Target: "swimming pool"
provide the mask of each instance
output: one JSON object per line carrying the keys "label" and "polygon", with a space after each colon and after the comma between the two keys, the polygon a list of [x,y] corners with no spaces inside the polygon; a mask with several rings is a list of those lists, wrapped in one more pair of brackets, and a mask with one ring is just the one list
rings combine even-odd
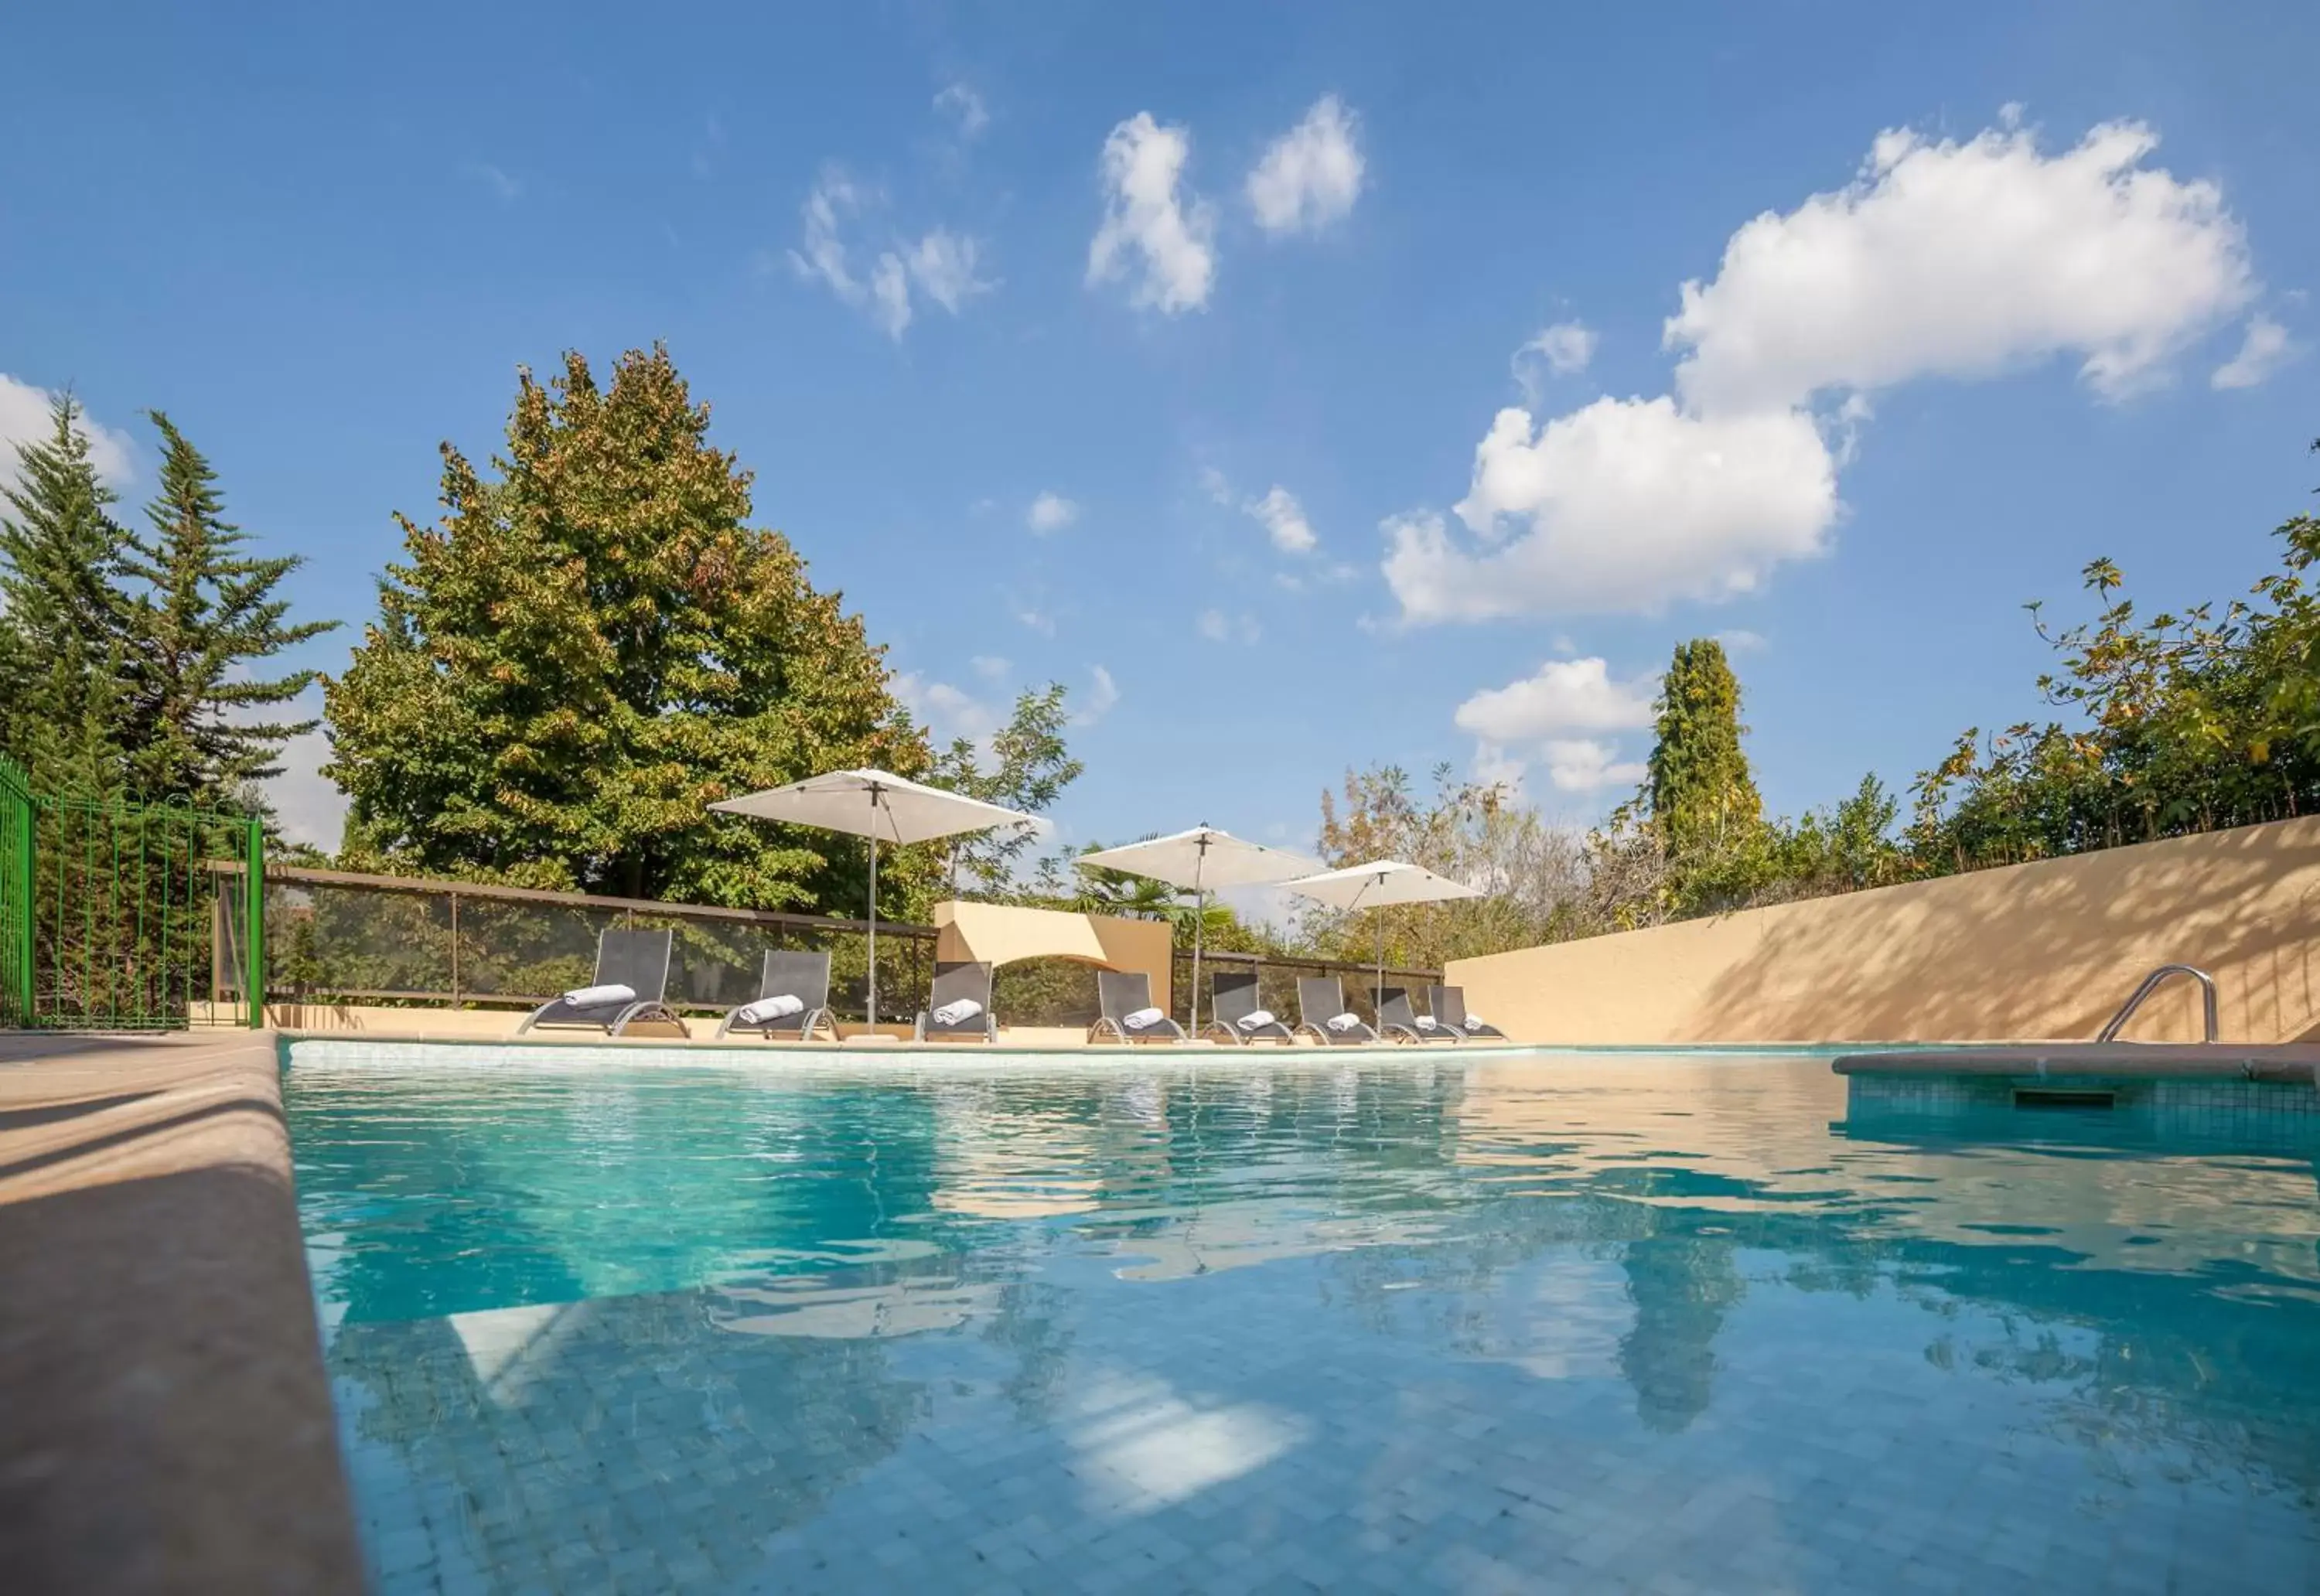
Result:
{"label": "swimming pool", "polygon": [[1164,1055],[988,1062],[474,1048],[297,1043],[284,1085],[328,1360],[371,1569],[382,1591],[1296,1589],[2311,1590],[2320,1579],[2320,1206],[2310,1089],[2283,1088],[2158,1119],[1849,1093],[1822,1056]]}

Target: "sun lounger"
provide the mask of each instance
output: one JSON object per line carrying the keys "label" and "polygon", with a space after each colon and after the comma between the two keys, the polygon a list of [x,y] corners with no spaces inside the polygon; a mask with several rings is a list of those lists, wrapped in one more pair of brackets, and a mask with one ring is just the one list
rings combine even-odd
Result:
{"label": "sun lounger", "polygon": [[1378,1029],[1388,1037],[1413,1042],[1457,1042],[1463,1038],[1429,1017],[1422,1018],[1415,1014],[1406,988],[1386,987],[1381,993],[1378,1014]]}
{"label": "sun lounger", "polygon": [[1440,1024],[1464,1038],[1506,1039],[1505,1032],[1467,1014],[1462,987],[1433,984],[1427,988],[1429,1007],[1433,1016]]}
{"label": "sun lounger", "polygon": [[938,962],[932,982],[929,1007],[918,1015],[913,1038],[920,1042],[941,1037],[970,1037],[988,1042],[996,1040],[996,1020],[991,1011],[992,967],[988,962],[968,961],[961,962]]}
{"label": "sun lounger", "polygon": [[684,1029],[682,1020],[664,1001],[671,956],[672,932],[663,929],[606,929],[600,935],[593,982],[588,987],[573,989],[534,1010],[521,1021],[514,1034],[521,1036],[537,1028],[600,1027],[609,1035],[621,1035],[637,1020],[661,1021]]}
{"label": "sun lounger", "polygon": [[1089,1029],[1087,1038],[1092,1044],[1108,1035],[1126,1043],[1158,1041],[1180,1043],[1188,1039],[1183,1027],[1151,1004],[1149,975],[1143,972],[1097,971],[1100,1017]]}
{"label": "sun lounger", "polygon": [[1381,1039],[1378,1031],[1351,1014],[1345,1007],[1342,982],[1336,976],[1300,977],[1298,983],[1300,1015],[1296,1032],[1311,1035],[1326,1045],[1341,1046],[1376,1043]]}
{"label": "sun lounger", "polygon": [[828,1003],[830,963],[828,952],[773,950],[765,954],[757,998],[728,1012],[715,1034],[720,1038],[736,1030],[753,1031],[766,1038],[785,1038],[811,1041],[818,1027],[826,1026],[834,1039],[836,1021]]}
{"label": "sun lounger", "polygon": [[1293,1043],[1294,1034],[1290,1026],[1274,1018],[1260,1005],[1258,974],[1246,973],[1219,974],[1213,977],[1210,1020],[1201,1034],[1245,1046],[1263,1039],[1282,1044]]}

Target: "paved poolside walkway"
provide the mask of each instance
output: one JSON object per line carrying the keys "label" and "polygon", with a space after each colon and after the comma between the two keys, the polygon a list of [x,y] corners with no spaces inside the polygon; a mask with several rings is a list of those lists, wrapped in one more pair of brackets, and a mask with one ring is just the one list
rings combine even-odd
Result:
{"label": "paved poolside walkway", "polygon": [[150,1037],[83,1037],[0,1032],[0,1578],[10,1591],[359,1591],[362,1580],[304,1261],[271,1033],[216,1033]]}

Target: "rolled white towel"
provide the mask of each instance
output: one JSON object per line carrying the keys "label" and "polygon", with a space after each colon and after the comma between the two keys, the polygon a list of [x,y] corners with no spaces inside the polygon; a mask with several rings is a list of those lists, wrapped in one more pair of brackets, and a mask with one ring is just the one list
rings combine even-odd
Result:
{"label": "rolled white towel", "polygon": [[1160,1023],[1165,1017],[1158,1007],[1146,1007],[1125,1015],[1122,1022],[1128,1029],[1141,1030]]}
{"label": "rolled white towel", "polygon": [[1343,1033],[1350,1031],[1362,1024],[1357,1016],[1347,1011],[1331,1018],[1325,1022],[1328,1029],[1333,1031]]}
{"label": "rolled white towel", "polygon": [[1268,1010],[1257,1009],[1240,1018],[1237,1023],[1243,1029],[1253,1031],[1276,1023],[1275,1016]]}
{"label": "rolled white towel", "polygon": [[794,994],[784,993],[760,999],[741,1006],[735,1012],[735,1020],[745,1025],[765,1025],[774,1020],[799,1014],[805,1009],[802,1000]]}
{"label": "rolled white towel", "polygon": [[563,1002],[575,1007],[595,1007],[634,1002],[639,995],[633,987],[621,984],[605,984],[568,990],[561,994]]}
{"label": "rolled white towel", "polygon": [[1470,1013],[1466,1018],[1465,1023],[1467,1030],[1478,1032],[1487,1028],[1486,1023],[1480,1016]]}
{"label": "rolled white towel", "polygon": [[1429,1015],[1415,1016],[1415,1022],[1418,1029],[1431,1031],[1441,1028],[1436,1019]]}
{"label": "rolled white towel", "polygon": [[932,1010],[931,1018],[938,1023],[947,1027],[956,1026],[983,1012],[983,1007],[979,1002],[970,999],[958,999]]}

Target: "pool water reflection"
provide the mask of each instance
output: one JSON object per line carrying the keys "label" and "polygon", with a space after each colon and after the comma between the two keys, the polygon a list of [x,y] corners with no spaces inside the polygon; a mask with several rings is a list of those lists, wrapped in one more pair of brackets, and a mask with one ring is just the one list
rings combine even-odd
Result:
{"label": "pool water reflection", "polygon": [[2319,1117],[2288,1096],[2189,1137],[2134,1122],[1852,1101],[1822,1058],[1226,1059],[1119,1058],[1047,1068],[752,1064],[300,1045],[286,1081],[305,1226],[368,1556],[382,1591],[1020,1589],[2311,1589],[2320,1577],[2320,1260]]}

